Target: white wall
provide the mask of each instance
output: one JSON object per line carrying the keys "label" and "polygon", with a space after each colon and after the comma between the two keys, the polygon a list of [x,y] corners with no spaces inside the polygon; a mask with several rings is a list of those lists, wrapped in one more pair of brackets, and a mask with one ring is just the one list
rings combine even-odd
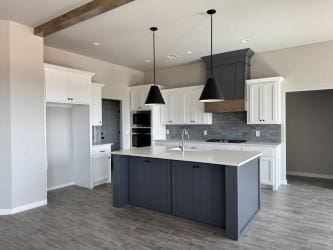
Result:
{"label": "white wall", "polygon": [[[168,88],[182,87],[198,85],[203,85],[206,80],[206,76],[205,65],[201,62],[197,62],[195,63],[172,67],[158,70],[156,77],[157,83],[164,86]],[[153,83],[153,71],[145,71],[145,83]]]}
{"label": "white wall", "polygon": [[72,162],[72,110],[71,106],[61,105],[55,106],[47,107],[46,116],[46,124],[47,154],[47,161],[48,165],[47,176],[47,183],[48,189],[68,184],[74,182],[74,170]]}
{"label": "white wall", "polygon": [[93,81],[105,84],[102,94],[104,98],[109,99],[122,100],[122,129],[123,133],[122,136],[123,148],[130,148],[130,138],[129,134],[130,130],[130,98],[128,86],[132,85],[141,84],[144,82],[144,73],[136,70],[88,57],[62,50],[45,46],[44,50],[45,54],[44,60],[48,63],[60,65],[85,70],[96,73]]}
{"label": "white wall", "polygon": [[10,83],[9,76],[10,78],[9,63],[9,22],[0,20],[0,157],[1,161],[0,166],[0,209],[11,209],[11,198],[12,194],[11,181],[11,153],[10,124]]}
{"label": "white wall", "polygon": [[[7,83],[2,94],[7,104],[2,107],[0,117],[5,116],[7,125],[1,133],[5,133],[4,152],[10,155],[10,174],[6,166],[0,169],[0,176],[11,180],[10,186],[8,186],[8,181],[4,181],[7,185],[3,190],[9,195],[11,191],[11,204],[10,208],[12,209],[37,203],[40,204],[46,201],[46,166],[45,143],[45,125],[44,92],[43,55],[43,39],[33,35],[33,29],[29,27],[10,21],[3,21],[1,25],[1,46],[5,44],[5,48],[9,53],[9,57],[0,58],[6,61],[1,68],[7,70],[4,73]],[[9,165],[5,157],[4,165]],[[6,42],[10,45],[6,47]],[[10,131],[7,129],[10,125]]]}
{"label": "white wall", "polygon": [[44,96],[43,48],[43,39],[33,35],[33,29],[29,27],[16,23],[10,21],[10,70],[11,92],[11,107],[12,169],[13,197],[13,207],[17,207],[42,200],[46,200],[46,168],[45,145],[45,119]]}

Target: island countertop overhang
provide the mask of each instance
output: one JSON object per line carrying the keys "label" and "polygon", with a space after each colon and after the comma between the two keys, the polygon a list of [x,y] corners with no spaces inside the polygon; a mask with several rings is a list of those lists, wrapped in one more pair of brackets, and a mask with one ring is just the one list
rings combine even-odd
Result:
{"label": "island countertop overhang", "polygon": [[110,154],[116,155],[133,156],[142,157],[163,159],[181,161],[195,162],[212,164],[229,166],[240,167],[253,160],[261,156],[263,154],[260,152],[253,152],[230,150],[224,150],[190,151],[171,151],[168,147],[164,146],[150,146],[152,147],[137,148],[133,148],[126,150],[115,151]]}

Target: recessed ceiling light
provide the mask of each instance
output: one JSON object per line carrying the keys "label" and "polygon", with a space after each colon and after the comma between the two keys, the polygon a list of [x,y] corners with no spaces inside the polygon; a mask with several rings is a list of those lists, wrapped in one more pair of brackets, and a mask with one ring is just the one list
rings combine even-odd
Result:
{"label": "recessed ceiling light", "polygon": [[175,59],[179,57],[179,56],[175,54],[171,54],[167,56],[169,59]]}
{"label": "recessed ceiling light", "polygon": [[145,61],[146,63],[150,63],[152,61],[150,59],[146,59]]}
{"label": "recessed ceiling light", "polygon": [[253,40],[249,39],[246,39],[242,40],[242,43],[249,43]]}
{"label": "recessed ceiling light", "polygon": [[192,54],[192,51],[188,51],[185,53],[189,54]]}
{"label": "recessed ceiling light", "polygon": [[93,45],[98,46],[100,46],[100,43],[98,42],[93,42]]}

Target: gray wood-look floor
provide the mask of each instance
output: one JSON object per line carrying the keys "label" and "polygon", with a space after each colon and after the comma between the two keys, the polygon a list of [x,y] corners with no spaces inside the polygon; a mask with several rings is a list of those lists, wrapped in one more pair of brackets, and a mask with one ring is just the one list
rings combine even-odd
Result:
{"label": "gray wood-look floor", "polygon": [[48,206],[11,216],[0,217],[0,249],[162,249],[308,249],[333,249],[333,181],[290,177],[288,186],[284,186],[277,192],[262,190],[262,209],[255,220],[244,234],[240,241],[236,242],[225,238],[223,230],[171,216],[134,207],[123,209],[112,208],[112,185],[104,185],[92,190],[75,187],[49,192]]}

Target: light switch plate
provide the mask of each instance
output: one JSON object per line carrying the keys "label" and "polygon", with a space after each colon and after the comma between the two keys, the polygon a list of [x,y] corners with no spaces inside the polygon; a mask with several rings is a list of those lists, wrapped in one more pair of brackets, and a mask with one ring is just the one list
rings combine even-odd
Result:
{"label": "light switch plate", "polygon": [[256,137],[260,137],[261,135],[261,134],[260,130],[257,130],[256,133]]}
{"label": "light switch plate", "polygon": [[204,135],[207,136],[207,130],[204,130]]}
{"label": "light switch plate", "polygon": [[169,135],[169,129],[167,129],[166,132],[167,135]]}

